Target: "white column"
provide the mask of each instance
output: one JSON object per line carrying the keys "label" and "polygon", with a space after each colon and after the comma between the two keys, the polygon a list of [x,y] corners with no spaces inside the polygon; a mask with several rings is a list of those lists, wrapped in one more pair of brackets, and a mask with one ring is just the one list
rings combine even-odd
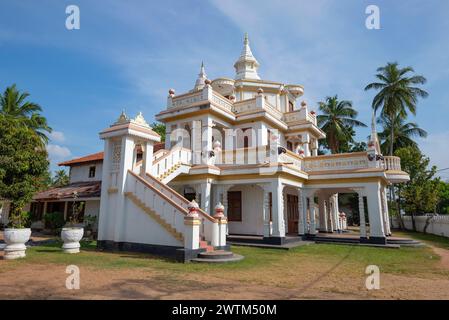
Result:
{"label": "white column", "polygon": [[109,205],[108,190],[111,184],[110,178],[111,168],[112,149],[114,144],[112,143],[110,139],[104,139],[104,156],[102,170],[102,178],[101,199],[104,199],[100,203],[100,208],[98,220],[98,240],[105,240],[108,236],[108,215]]}
{"label": "white column", "polygon": [[304,206],[302,193],[303,193],[301,189],[299,187],[298,189],[298,231],[298,235],[302,236],[306,234],[306,226],[304,222],[304,213],[303,206]]}
{"label": "white column", "polygon": [[211,181],[208,179],[205,180],[207,181],[203,183],[202,182],[200,187],[201,191],[201,207],[206,213],[211,214]]}
{"label": "white column", "polygon": [[372,183],[367,188],[367,194],[368,210],[370,226],[370,239],[374,237],[375,238],[385,238],[384,226],[382,216],[383,215],[381,206],[380,185],[377,183]]}
{"label": "white column", "polygon": [[279,179],[272,182],[272,207],[273,229],[272,236],[277,237],[285,237],[284,211],[283,194],[283,187],[284,187]]}
{"label": "white column", "polygon": [[325,196],[322,194],[320,194],[318,200],[319,220],[319,230],[323,232],[328,232],[328,214],[325,202]]}
{"label": "white column", "polygon": [[197,120],[193,120],[191,124],[191,138],[192,156],[192,160],[193,164],[201,164],[201,121]]}
{"label": "white column", "polygon": [[270,211],[269,194],[271,190],[271,186],[269,185],[260,185],[260,186],[263,190],[263,209],[262,213],[263,217],[263,236],[266,237],[270,237],[271,235]]}
{"label": "white column", "polygon": [[383,213],[382,212],[380,192],[380,187],[379,183],[371,183],[366,188],[367,199],[368,205],[368,213],[370,225],[370,239],[375,240],[383,241],[382,238],[386,239],[385,238],[384,226],[382,217]]}
{"label": "white column", "polygon": [[202,150],[202,164],[210,164],[210,161],[209,152],[213,150],[212,141],[212,134],[213,122],[211,118],[207,117],[205,117],[202,121],[202,144],[201,142]]}
{"label": "white column", "polygon": [[126,177],[128,173],[128,170],[132,169],[133,153],[135,144],[133,137],[127,136],[123,136],[121,144],[121,158],[119,175],[118,180],[118,192],[119,196],[117,199],[116,206],[115,215],[114,241],[118,242],[121,241],[123,226],[124,228],[125,209],[125,196],[124,194],[126,190]]}
{"label": "white column", "polygon": [[383,190],[382,197],[384,205],[385,218],[386,224],[386,233],[387,235],[391,235],[390,217],[389,216],[388,204],[386,188],[384,186]]}
{"label": "white column", "polygon": [[309,230],[308,213],[307,196],[304,194],[307,192],[303,191],[302,194],[302,215],[304,228],[305,234],[309,234]]}
{"label": "white column", "polygon": [[311,155],[310,148],[310,135],[307,133],[306,133],[302,135],[302,139],[304,154],[306,157]]}
{"label": "white column", "polygon": [[343,229],[342,222],[339,215],[340,211],[339,213],[338,193],[337,193],[333,195],[333,203],[334,209],[335,215],[334,213],[335,219],[335,220],[337,223],[337,230],[341,230]]}
{"label": "white column", "polygon": [[142,169],[144,174],[147,174],[145,173],[151,174],[152,169],[153,157],[153,142],[148,141],[142,146],[143,148],[143,160]]}
{"label": "white column", "polygon": [[363,196],[363,191],[359,190],[358,193],[359,212],[360,228],[360,237],[361,239],[365,239],[367,238],[366,231],[365,210]]}
{"label": "white column", "polygon": [[309,197],[310,215],[310,233],[311,235],[315,235],[317,233],[316,230],[315,220],[316,216],[316,208],[315,203],[313,197],[311,197],[310,199]]}

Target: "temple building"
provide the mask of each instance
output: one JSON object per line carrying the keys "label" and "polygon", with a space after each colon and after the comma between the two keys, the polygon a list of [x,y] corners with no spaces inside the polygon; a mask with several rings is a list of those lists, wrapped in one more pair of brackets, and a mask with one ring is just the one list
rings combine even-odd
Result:
{"label": "temple building", "polygon": [[[279,246],[290,240],[312,239],[320,233],[338,233],[346,229],[346,223],[339,210],[338,195],[342,193],[357,193],[359,202],[359,242],[386,244],[391,233],[386,191],[389,184],[407,182],[409,175],[402,171],[399,158],[381,155],[374,122],[367,151],[341,154],[318,155],[318,141],[327,135],[318,127],[316,114],[301,97],[305,89],[302,85],[263,80],[259,73],[260,65],[251,50],[248,36],[245,34],[242,51],[234,65],[235,77],[209,79],[203,63],[190,91],[178,94],[173,88],[169,90],[166,106],[156,115],[156,119],[166,125],[166,140],[161,144],[159,135],[152,130],[141,114],[131,119],[123,112],[117,121],[99,134],[105,143],[105,150],[91,161],[80,159],[62,164],[71,167],[71,183],[77,183],[87,179],[94,185],[101,184],[101,195],[94,192],[87,201],[100,201],[95,213],[99,214],[98,241],[100,247],[155,252],[168,252],[187,261],[203,250],[227,250],[226,240],[247,238]],[[34,202],[52,202],[52,198],[37,194]],[[88,177],[95,163],[95,178]]]}

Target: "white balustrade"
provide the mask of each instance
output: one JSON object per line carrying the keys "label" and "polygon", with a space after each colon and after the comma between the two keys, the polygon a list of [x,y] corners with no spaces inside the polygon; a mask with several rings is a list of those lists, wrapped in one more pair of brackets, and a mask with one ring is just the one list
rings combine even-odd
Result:
{"label": "white balustrade", "polygon": [[330,155],[311,157],[304,157],[304,168],[306,172],[313,171],[327,171],[340,170],[359,169],[368,168],[368,160],[366,152],[357,152],[359,153],[347,154],[342,154]]}
{"label": "white balustrade", "polygon": [[401,171],[401,165],[400,158],[395,156],[384,156],[384,165],[383,165],[385,170],[400,171]]}

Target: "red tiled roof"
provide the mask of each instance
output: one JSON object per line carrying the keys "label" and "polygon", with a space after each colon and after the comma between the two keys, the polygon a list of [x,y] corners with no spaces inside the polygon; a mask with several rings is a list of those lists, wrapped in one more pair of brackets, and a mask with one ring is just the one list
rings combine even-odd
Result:
{"label": "red tiled roof", "polygon": [[77,164],[92,162],[104,161],[103,160],[104,156],[104,152],[97,152],[99,153],[92,154],[82,157],[63,162],[62,162],[57,165],[62,166],[71,166]]}
{"label": "red tiled roof", "polygon": [[74,192],[78,193],[78,199],[89,198],[93,198],[100,197],[101,193],[101,181],[90,181],[88,182],[80,182],[72,183],[68,185],[61,187],[54,188],[44,191],[38,193],[32,198],[36,201],[51,200],[72,199],[74,196]]}
{"label": "red tiled roof", "polygon": [[[75,165],[88,163],[93,162],[102,162],[104,158],[104,152],[99,152],[97,153],[91,154],[83,157],[77,158],[63,162],[62,162],[57,165],[62,166],[71,166]],[[166,143],[162,142],[154,144],[154,152],[164,148]],[[138,148],[138,152],[140,151]]]}

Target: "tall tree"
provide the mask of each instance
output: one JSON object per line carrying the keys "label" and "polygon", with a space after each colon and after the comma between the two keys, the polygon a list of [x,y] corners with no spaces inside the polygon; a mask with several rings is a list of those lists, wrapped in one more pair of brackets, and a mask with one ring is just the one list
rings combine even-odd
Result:
{"label": "tall tree", "polygon": [[50,133],[53,130],[48,126],[46,118],[41,115],[42,108],[37,103],[26,101],[30,94],[26,92],[21,92],[17,89],[15,83],[5,89],[4,93],[0,95],[0,114],[4,116],[7,120],[15,123],[19,125],[23,125],[33,130],[41,139],[45,145],[48,141],[46,133]]}
{"label": "tall tree", "polygon": [[353,107],[351,101],[344,100],[339,101],[337,95],[330,97],[326,97],[325,102],[319,102],[319,109],[322,114],[317,116],[317,123],[326,134],[326,140],[327,146],[333,154],[342,152],[342,147],[353,141],[353,136],[354,134],[353,127],[366,127],[365,124],[355,119],[358,113]]}
{"label": "tall tree", "polygon": [[430,159],[421,153],[419,149],[415,147],[410,146],[396,150],[395,155],[401,157],[401,165],[404,170],[409,173],[411,179],[407,183],[399,188],[399,200],[406,213],[411,215],[413,230],[416,232],[415,215],[419,214],[435,212],[439,197],[438,191],[439,187],[439,179],[434,178],[436,171],[436,167],[432,166],[429,170]]}
{"label": "tall tree", "polygon": [[[428,92],[418,87],[426,83],[426,78],[420,75],[415,75],[413,67],[400,68],[397,62],[393,62],[377,69],[376,77],[379,81],[368,84],[365,88],[366,91],[372,89],[378,91],[372,102],[372,108],[376,111],[381,110],[381,115],[390,119],[392,125],[395,117],[405,118],[408,111],[415,115],[417,106],[418,98],[424,98],[428,96]],[[390,141],[395,141],[395,133],[393,129],[390,132]],[[390,144],[389,154],[393,156],[394,150],[394,144]]]}
{"label": "tall tree", "polygon": [[0,198],[11,200],[11,220],[13,227],[23,227],[22,214],[22,210],[25,205],[31,201],[32,197],[42,183],[48,169],[47,153],[40,138],[31,128],[24,126],[17,126],[15,122],[8,119],[2,114],[0,114]]}
{"label": "tall tree", "polygon": [[[417,143],[412,139],[415,137],[420,137],[424,138],[427,137],[427,132],[419,127],[416,123],[406,122],[405,119],[397,115],[396,117],[392,118],[384,116],[379,117],[378,122],[383,127],[383,131],[378,134],[379,138],[381,142],[381,148],[383,153],[387,155],[390,149],[396,150],[400,148],[411,146],[414,147],[418,147]],[[392,141],[392,135],[395,138]],[[393,134],[390,132],[393,131]]]}

